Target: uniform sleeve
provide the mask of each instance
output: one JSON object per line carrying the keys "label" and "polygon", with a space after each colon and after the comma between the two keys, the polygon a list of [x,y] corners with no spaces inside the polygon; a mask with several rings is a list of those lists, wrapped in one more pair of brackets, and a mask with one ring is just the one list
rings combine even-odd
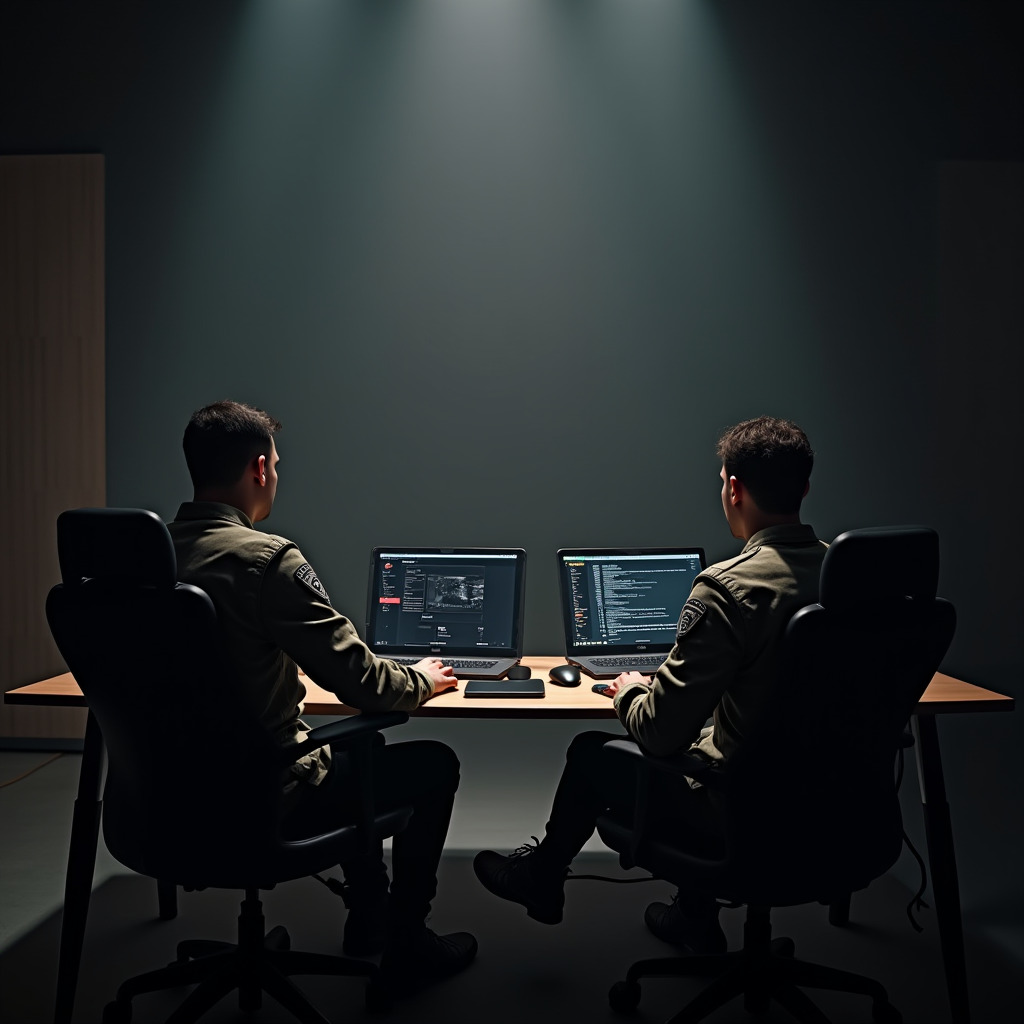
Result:
{"label": "uniform sleeve", "polygon": [[698,577],[680,618],[676,644],[654,678],[652,687],[632,686],[619,693],[616,708],[620,720],[632,737],[645,749],[656,756],[667,756],[689,745],[697,739],[702,727],[735,677],[742,660],[744,645],[744,627],[740,611],[732,597],[712,578]]}
{"label": "uniform sleeve", "polygon": [[359,637],[351,621],[331,607],[329,597],[312,568],[295,546],[290,544],[274,557],[264,574],[260,597],[260,611],[266,632],[318,685],[336,694],[344,703],[364,711],[411,710],[433,694],[433,682],[423,673],[374,656]]}

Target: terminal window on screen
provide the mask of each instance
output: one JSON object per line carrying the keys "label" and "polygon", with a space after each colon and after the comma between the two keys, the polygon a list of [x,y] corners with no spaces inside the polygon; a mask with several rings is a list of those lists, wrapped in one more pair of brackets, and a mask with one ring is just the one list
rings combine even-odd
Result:
{"label": "terminal window on screen", "polygon": [[661,556],[617,556],[613,558],[567,558],[564,563],[572,599],[575,646],[657,644],[671,645],[674,641],[679,614],[688,597],[694,579],[700,571],[699,559],[695,556],[672,558]]}
{"label": "terminal window on screen", "polygon": [[516,563],[514,557],[473,555],[462,558],[428,555],[420,557],[382,556],[378,568],[377,614],[374,641],[377,645],[398,647],[511,648],[515,591]]}

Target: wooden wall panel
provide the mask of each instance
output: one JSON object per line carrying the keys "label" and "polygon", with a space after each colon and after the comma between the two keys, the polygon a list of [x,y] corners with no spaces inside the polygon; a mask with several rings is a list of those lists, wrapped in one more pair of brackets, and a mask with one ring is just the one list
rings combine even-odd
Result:
{"label": "wooden wall panel", "polygon": [[[0,535],[6,540],[6,571],[0,577],[0,684],[5,690],[66,670],[47,629],[44,610],[46,592],[59,580],[55,528],[56,516],[66,508],[105,505],[104,229],[104,158],[100,155],[0,156],[0,507]],[[10,708],[0,707],[0,737],[81,736],[85,713],[72,709]]]}

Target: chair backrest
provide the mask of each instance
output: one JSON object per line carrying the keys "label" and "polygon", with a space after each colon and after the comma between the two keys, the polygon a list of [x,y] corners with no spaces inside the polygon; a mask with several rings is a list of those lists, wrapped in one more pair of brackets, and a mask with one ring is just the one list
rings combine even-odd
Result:
{"label": "chair backrest", "polygon": [[58,550],[64,583],[50,590],[46,613],[54,638],[101,728],[110,762],[104,795],[104,836],[113,856],[136,871],[188,885],[230,884],[248,869],[261,874],[282,846],[278,837],[282,782],[279,748],[238,696],[239,684],[223,657],[215,609],[202,589],[177,583],[174,548],[165,525],[154,513],[137,509],[77,509],[58,518]]}
{"label": "chair backrest", "polygon": [[956,626],[953,606],[935,596],[938,573],[938,537],[923,526],[849,531],[830,545],[821,570],[819,603],[797,611],[786,629],[784,663],[769,708],[727,764],[728,796],[713,799],[722,815],[726,836],[728,875],[738,882],[734,898],[777,905],[799,903],[861,888],[890,867],[899,855],[903,831],[894,780],[895,758],[906,723],[949,646]]}

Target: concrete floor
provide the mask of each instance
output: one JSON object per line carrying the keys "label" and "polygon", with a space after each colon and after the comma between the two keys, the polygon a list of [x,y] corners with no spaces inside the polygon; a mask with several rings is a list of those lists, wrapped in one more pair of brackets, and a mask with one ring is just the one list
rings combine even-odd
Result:
{"label": "concrete floor", "polygon": [[[479,960],[467,972],[396,1006],[388,1019],[394,1022],[579,1022],[619,1020],[607,1007],[606,990],[636,958],[672,955],[673,950],[650,935],[641,923],[644,905],[671,893],[661,881],[624,886],[577,880],[568,886],[566,921],[553,929],[528,920],[521,908],[491,898],[472,877],[470,855],[481,847],[509,850],[542,828],[565,743],[580,723],[553,723],[529,757],[510,757],[511,769],[484,771],[485,762],[463,757],[463,782],[440,876],[440,890],[431,924],[438,931],[471,929],[481,942]],[[0,1019],[15,1024],[50,1020],[64,874],[80,755],[67,754],[0,793]],[[935,921],[924,912],[925,933],[913,932],[904,912],[910,893],[896,878],[887,875],[854,897],[851,928],[830,928],[825,909],[816,905],[775,912],[775,932],[795,938],[798,956],[868,975],[883,982],[907,1022],[949,1020]],[[93,1023],[124,977],[168,962],[178,938],[203,936],[231,939],[238,910],[237,893],[212,891],[179,895],[180,916],[172,922],[156,921],[154,882],[124,871],[101,846],[75,1019]],[[269,924],[286,923],[296,948],[340,952],[342,904],[314,881],[299,880],[264,895]],[[1024,1004],[1019,972],[984,936],[968,928],[968,958],[975,1021],[1018,1024]],[[361,983],[344,979],[307,979],[300,983],[330,1020],[363,1019]],[[700,988],[700,983],[663,979],[645,983],[643,1000],[634,1022],[666,1019]],[[835,1021],[870,1021],[868,999],[813,993],[816,1002]],[[288,1019],[271,1000],[255,1015],[241,1015],[229,997],[203,1019],[260,1023]],[[134,1021],[162,1020],[185,994],[180,990],[137,999]],[[50,755],[33,753],[0,753],[0,782],[15,776]],[[576,869],[622,875],[615,860],[594,841]],[[722,913],[731,949],[740,945],[743,910]],[[749,1019],[737,1001],[707,1019],[722,1022]],[[776,1006],[763,1021],[791,1019]]]}

